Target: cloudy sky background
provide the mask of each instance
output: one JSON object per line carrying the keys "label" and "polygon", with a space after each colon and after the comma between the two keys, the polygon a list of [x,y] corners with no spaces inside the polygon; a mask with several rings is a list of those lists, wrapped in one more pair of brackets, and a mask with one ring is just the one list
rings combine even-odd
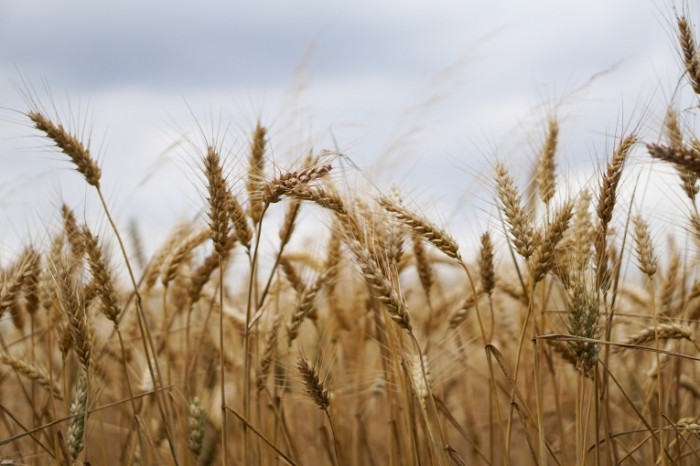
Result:
{"label": "cloudy sky background", "polygon": [[[667,104],[674,101],[683,113],[694,101],[684,82],[678,90],[681,67],[676,47],[672,4],[646,0],[569,2],[560,0],[471,2],[457,1],[301,1],[217,2],[129,1],[113,2],[0,0],[0,263],[30,238],[45,242],[46,224],[56,224],[61,201],[67,202],[96,227],[104,229],[104,219],[93,212],[92,193],[79,183],[69,164],[34,133],[20,112],[29,108],[22,94],[30,93],[50,112],[54,104],[67,126],[91,139],[91,146],[103,169],[103,187],[112,209],[122,226],[135,217],[152,248],[179,219],[194,217],[204,204],[197,150],[185,138],[203,147],[197,124],[223,139],[233,180],[245,174],[246,141],[257,118],[270,128],[271,156],[280,167],[288,167],[307,150],[340,149],[358,169],[339,170],[337,177],[352,176],[355,188],[373,192],[395,184],[402,190],[409,206],[418,208],[466,242],[495,221],[489,189],[490,163],[497,157],[505,161],[522,182],[526,181],[549,115],[556,114],[561,123],[559,177],[575,185],[595,175],[624,127],[639,125],[643,140],[654,141]],[[642,158],[636,164],[648,184],[645,207],[668,216],[665,204],[682,205],[681,195],[651,186],[651,164]],[[690,2],[691,21],[698,8]]]}

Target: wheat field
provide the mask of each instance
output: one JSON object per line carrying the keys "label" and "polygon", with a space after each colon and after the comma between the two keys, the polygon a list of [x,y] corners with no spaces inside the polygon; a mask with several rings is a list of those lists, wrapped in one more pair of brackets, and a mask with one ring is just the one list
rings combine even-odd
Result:
{"label": "wheat field", "polygon": [[[680,83],[695,92],[680,114],[671,104],[654,141],[641,136],[632,122],[619,134],[594,183],[574,192],[557,173],[560,121],[554,113],[540,130],[543,142],[528,187],[520,186],[507,163],[494,160],[488,186],[499,220],[481,229],[478,251],[461,249],[449,226],[427,218],[396,190],[386,186],[374,194],[348,189],[336,167],[339,155],[327,152],[304,154],[293,168],[283,170],[271,162],[267,129],[261,121],[250,135],[245,163],[231,165],[215,139],[199,148],[197,167],[206,182],[201,219],[174,226],[167,240],[146,258],[140,250],[138,235],[115,223],[102,191],[102,171],[88,144],[31,98],[22,114],[33,131],[71,164],[88,197],[101,204],[106,225],[98,237],[95,226],[80,223],[76,206],[60,205],[60,224],[46,225],[47,245],[28,244],[0,274],[0,464],[74,465],[428,465],[691,465],[700,463],[700,348],[696,340],[700,313],[700,213],[697,206],[700,141],[690,130],[700,96],[700,60],[693,25],[680,15],[675,23]],[[669,240],[652,235],[652,222],[636,204],[621,202],[618,187],[634,157],[656,158],[654,166],[673,171],[687,214],[682,225],[661,226],[678,233]],[[311,235],[309,242],[293,241],[297,235]]]}

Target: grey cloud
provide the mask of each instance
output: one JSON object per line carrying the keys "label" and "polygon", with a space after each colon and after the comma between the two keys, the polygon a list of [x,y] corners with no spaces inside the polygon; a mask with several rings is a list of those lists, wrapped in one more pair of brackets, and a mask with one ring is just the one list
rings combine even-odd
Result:
{"label": "grey cloud", "polygon": [[320,35],[315,72],[322,74],[386,73],[406,78],[425,71],[442,58],[436,51],[439,35],[431,34],[431,28],[417,20],[341,11],[318,3],[317,8],[305,8],[300,11],[269,8],[239,11],[231,6],[210,8],[206,5],[189,8],[167,2],[152,2],[146,7],[87,6],[83,2],[49,6],[41,13],[27,7],[10,11],[0,29],[0,57],[32,73],[51,75],[51,80],[61,86],[76,87],[89,91],[116,85],[137,85],[142,87],[177,89],[184,92],[191,87],[237,87],[259,82],[269,84],[287,80],[315,36]]}

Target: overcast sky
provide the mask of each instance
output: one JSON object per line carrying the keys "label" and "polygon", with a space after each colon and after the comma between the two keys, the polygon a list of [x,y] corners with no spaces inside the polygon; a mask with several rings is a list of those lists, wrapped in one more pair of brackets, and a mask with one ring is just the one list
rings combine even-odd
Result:
{"label": "overcast sky", "polygon": [[288,167],[303,151],[339,148],[375,186],[399,185],[409,201],[443,224],[467,230],[452,233],[475,238],[488,222],[472,226],[471,220],[489,210],[488,167],[499,156],[525,181],[547,117],[555,112],[561,123],[560,177],[570,180],[587,176],[604,160],[622,127],[642,122],[643,138],[654,141],[666,105],[673,100],[680,74],[670,4],[651,0],[537,1],[294,1],[219,2],[135,1],[105,2],[0,0],[0,216],[0,255],[30,232],[41,241],[41,227],[56,220],[61,198],[80,211],[87,193],[63,158],[45,148],[18,111],[28,109],[22,95],[30,86],[41,104],[51,109],[51,98],[67,125],[91,138],[91,147],[103,168],[103,185],[111,206],[123,224],[135,216],[155,243],[178,219],[192,217],[204,203],[196,149],[181,143],[184,136],[201,145],[196,124],[224,135],[233,179],[246,171],[235,163],[245,157],[246,140],[257,118],[270,128],[271,155],[280,166]]}

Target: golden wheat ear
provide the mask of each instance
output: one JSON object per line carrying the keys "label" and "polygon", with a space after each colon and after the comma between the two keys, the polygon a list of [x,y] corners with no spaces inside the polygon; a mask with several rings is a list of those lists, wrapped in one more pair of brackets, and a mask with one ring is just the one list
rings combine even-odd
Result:
{"label": "golden wheat ear", "polygon": [[205,175],[207,179],[209,196],[208,200],[209,204],[209,214],[211,238],[215,249],[220,257],[225,257],[231,238],[231,231],[229,210],[228,206],[229,196],[229,192],[223,172],[221,161],[218,151],[211,146],[207,148],[207,153],[204,161]]}
{"label": "golden wheat ear", "polygon": [[655,327],[653,326],[642,329],[637,333],[628,337],[625,341],[625,347],[617,347],[615,351],[622,351],[628,349],[632,346],[641,346],[656,340],[686,340],[694,343],[693,331],[686,325],[673,322],[660,324]]}
{"label": "golden wheat ear", "polygon": [[526,213],[522,206],[522,200],[514,181],[503,164],[497,163],[495,167],[497,196],[500,202],[502,210],[505,216],[516,252],[526,260],[534,253],[535,247],[535,241],[533,229]]}
{"label": "golden wheat ear", "polygon": [[674,147],[657,144],[647,144],[647,150],[652,157],[672,163],[683,169],[687,170],[697,177],[700,176],[700,152],[695,147],[689,146]]}
{"label": "golden wheat ear", "polygon": [[556,189],[556,163],[555,158],[559,135],[559,125],[557,119],[553,117],[548,120],[548,129],[544,145],[539,156],[536,175],[536,182],[540,198],[545,205],[548,205],[554,196]]}
{"label": "golden wheat ear", "polygon": [[692,30],[687,18],[680,15],[677,19],[677,23],[679,34],[679,40],[682,54],[686,70],[687,77],[692,87],[696,94],[700,95],[700,60],[698,56],[698,52],[695,38]]}
{"label": "golden wheat ear", "polygon": [[490,297],[495,287],[496,278],[495,274],[494,259],[493,244],[491,240],[490,233],[487,231],[482,234],[481,241],[480,255],[478,261],[479,270],[482,288]]}
{"label": "golden wheat ear", "polygon": [[37,112],[30,112],[26,114],[34,124],[36,129],[40,130],[50,139],[51,139],[60,150],[71,159],[79,173],[83,175],[87,183],[99,189],[101,175],[101,171],[91,156],[90,152],[75,136],[70,133],[60,124],[56,124],[41,113]]}
{"label": "golden wheat ear", "polygon": [[267,142],[267,129],[258,123],[254,131],[250,147],[249,166],[248,176],[246,184],[248,195],[248,213],[255,226],[259,223],[264,213],[264,205],[262,200],[262,196],[264,185],[265,151]]}
{"label": "golden wheat ear", "polygon": [[34,381],[47,391],[51,392],[58,401],[63,401],[63,396],[62,391],[55,379],[49,373],[46,369],[28,362],[23,359],[14,357],[4,351],[0,351],[0,363],[9,366],[17,373],[30,380]]}
{"label": "golden wheat ear", "polygon": [[544,278],[546,274],[550,271],[554,264],[556,248],[564,236],[565,232],[569,226],[569,222],[573,215],[574,202],[568,200],[560,209],[551,223],[546,226],[542,241],[536,247],[532,262],[533,278],[533,282],[538,282]]}
{"label": "golden wheat ear", "polygon": [[383,196],[378,199],[379,204],[386,210],[397,218],[401,222],[405,225],[417,236],[421,237],[432,244],[439,250],[449,257],[454,259],[461,260],[457,243],[449,234],[426,219],[411,212],[388,197]]}
{"label": "golden wheat ear", "polygon": [[85,242],[89,265],[97,291],[99,297],[102,304],[101,309],[105,316],[116,325],[118,324],[118,319],[121,309],[113,278],[102,249],[99,245],[96,236],[95,238],[86,226],[83,230],[83,237]]}
{"label": "golden wheat ear", "polygon": [[321,379],[317,370],[306,358],[299,356],[297,360],[297,368],[301,376],[305,391],[310,398],[318,407],[324,411],[328,410],[330,403],[330,397],[329,392],[325,385]]}

